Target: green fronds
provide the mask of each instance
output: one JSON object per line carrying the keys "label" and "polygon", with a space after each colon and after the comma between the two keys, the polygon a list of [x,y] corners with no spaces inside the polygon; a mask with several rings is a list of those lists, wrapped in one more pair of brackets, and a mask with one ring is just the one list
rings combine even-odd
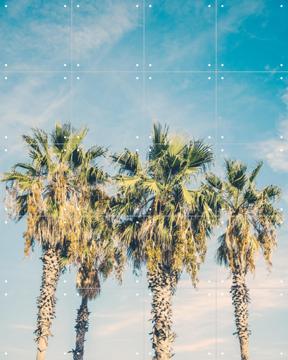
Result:
{"label": "green fronds", "polygon": [[116,154],[112,155],[112,159],[116,164],[119,168],[119,170],[120,174],[125,173],[129,175],[134,175],[138,174],[141,170],[141,168],[139,156],[137,152],[132,152],[127,149],[125,149],[123,153],[119,154]]}
{"label": "green fronds", "polygon": [[118,223],[116,230],[119,241],[127,250],[128,257],[132,259],[135,268],[139,268],[142,264],[146,264],[149,271],[153,272],[159,263],[175,272],[180,273],[185,270],[189,273],[194,283],[196,283],[199,266],[204,259],[206,251],[206,239],[211,233],[213,224],[217,223],[218,215],[215,197],[212,193],[208,195],[210,189],[190,190],[189,185],[211,162],[213,158],[210,148],[200,141],[186,142],[181,138],[176,136],[169,136],[168,128],[155,125],[153,130],[152,141],[147,158],[147,162],[141,164],[138,155],[133,153],[126,149],[123,154],[112,158],[119,164],[119,175],[115,178],[118,185],[119,192],[113,203],[112,210]]}
{"label": "green fronds", "polygon": [[246,173],[247,169],[247,166],[238,161],[232,160],[227,160],[225,161],[226,169],[226,173],[227,179],[229,182],[229,184],[238,190],[242,190],[245,185],[247,181],[247,177]]}
{"label": "green fronds", "polygon": [[254,182],[260,171],[263,165],[263,164],[262,160],[261,162],[259,162],[255,168],[251,171],[249,178],[249,180],[251,183]]}
{"label": "green fronds", "polygon": [[273,250],[276,245],[276,229],[281,223],[282,219],[280,211],[275,207],[274,202],[280,197],[280,189],[276,186],[270,185],[262,189],[257,189],[254,181],[259,173],[263,164],[259,163],[252,171],[250,175],[247,175],[247,166],[237,161],[226,160],[226,181],[222,181],[212,174],[207,177],[208,185],[217,196],[221,204],[222,209],[228,218],[225,232],[219,239],[219,246],[216,257],[219,263],[229,267],[232,272],[237,268],[244,272],[255,270],[255,260],[257,252],[262,251],[264,258],[269,266],[271,266],[271,258]]}

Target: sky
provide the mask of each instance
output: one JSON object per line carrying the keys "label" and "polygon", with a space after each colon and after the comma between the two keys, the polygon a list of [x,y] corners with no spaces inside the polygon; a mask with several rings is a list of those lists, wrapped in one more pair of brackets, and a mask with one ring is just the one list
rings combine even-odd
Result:
{"label": "sky", "polygon": [[[258,185],[276,184],[284,190],[280,204],[285,218],[288,208],[288,55],[287,40],[288,0],[193,0],[50,0],[0,0],[0,173],[8,170],[13,164],[26,158],[21,136],[35,126],[51,131],[56,122],[71,122],[76,127],[89,127],[86,145],[98,144],[108,146],[111,153],[127,147],[145,156],[152,125],[155,121],[168,124],[171,130],[189,138],[202,139],[213,147],[215,158],[213,170],[222,173],[224,158],[240,159],[252,167],[260,160],[265,161]],[[199,286],[194,290],[186,274],[182,277],[173,300],[174,326],[177,337],[174,346],[176,360],[239,359],[229,288],[231,283],[228,270],[215,265],[215,252],[220,226],[208,242],[208,254],[199,274]],[[23,234],[25,221],[15,224],[8,219],[3,204],[1,208],[0,275],[0,358],[30,360],[35,354],[33,335],[36,319],[36,303],[41,279],[41,252],[39,248],[28,258],[24,258]],[[91,305],[91,322],[86,344],[85,359],[110,359],[127,360],[151,358],[152,351],[149,339],[151,295],[147,289],[145,271],[137,278],[127,266],[122,286],[111,278],[103,284],[101,295]],[[279,245],[273,257],[273,268],[269,274],[260,256],[255,275],[248,278],[251,295],[250,315],[252,360],[269,360],[288,359],[287,317],[288,313],[287,225],[285,220],[278,236]],[[47,358],[57,360],[70,358],[74,340],[74,323],[80,300],[75,291],[75,272],[71,267],[61,277],[57,292],[57,316],[53,325]],[[2,185],[1,200],[5,196]]]}

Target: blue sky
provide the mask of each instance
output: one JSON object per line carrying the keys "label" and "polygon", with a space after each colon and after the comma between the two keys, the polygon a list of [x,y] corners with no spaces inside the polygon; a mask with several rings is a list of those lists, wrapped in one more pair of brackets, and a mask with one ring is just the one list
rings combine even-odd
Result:
{"label": "blue sky", "polygon": [[[288,196],[288,68],[287,30],[288,0],[225,0],[216,2],[207,0],[154,0],[148,1],[126,0],[80,1],[0,0],[1,55],[0,60],[0,172],[5,171],[14,163],[25,158],[21,137],[33,125],[50,130],[57,121],[71,121],[75,127],[89,126],[87,145],[98,144],[108,145],[111,151],[119,151],[125,146],[137,150],[144,156],[153,122],[167,123],[173,131],[195,138],[202,138],[212,145],[215,153],[215,170],[221,173],[224,157],[231,157],[243,160],[252,166],[261,158],[265,162],[259,185],[274,183],[283,188],[283,197],[280,205],[286,215]],[[239,359],[237,340],[232,335],[234,328],[229,290],[230,282],[227,270],[216,267],[214,260],[216,238],[222,229],[217,229],[210,241],[206,263],[201,268],[199,290],[194,290],[184,274],[174,300],[175,329],[178,335],[175,344],[175,360]],[[36,318],[36,298],[39,290],[41,269],[39,248],[29,259],[24,259],[22,234],[25,226],[24,222],[15,225],[8,220],[3,207],[1,211],[0,274],[0,358],[29,360],[34,354],[33,331]],[[149,312],[151,297],[148,293],[144,270],[142,277],[136,279],[128,268],[121,288],[112,278],[104,284],[102,294],[91,306],[91,323],[86,346],[86,359],[151,359]],[[288,357],[287,317],[288,276],[287,265],[287,227],[285,223],[279,233],[279,245],[275,253],[273,271],[269,274],[260,258],[256,276],[249,278],[252,299],[251,310],[251,353],[254,360],[271,360],[284,359]],[[74,335],[73,326],[79,301],[74,288],[74,270],[62,275],[58,290],[57,318],[53,326],[54,337],[50,339],[48,358],[57,360],[69,358],[67,352],[73,347]]]}

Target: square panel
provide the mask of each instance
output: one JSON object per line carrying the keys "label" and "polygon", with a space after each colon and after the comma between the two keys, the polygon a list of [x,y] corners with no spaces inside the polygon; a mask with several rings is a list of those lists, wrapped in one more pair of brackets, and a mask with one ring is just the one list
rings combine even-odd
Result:
{"label": "square panel", "polygon": [[218,117],[217,121],[218,133],[218,141],[229,143],[249,143],[274,137],[276,141],[279,138],[283,139],[286,135],[287,97],[287,76],[283,74],[243,73],[227,73],[219,75],[217,94],[217,99]]}
{"label": "square panel", "polygon": [[5,80],[0,80],[0,87],[2,95],[2,100],[0,106],[0,115],[1,119],[0,130],[1,134],[0,141],[0,147],[1,167],[2,171],[6,171],[17,161],[25,160],[26,152],[22,138],[22,134],[29,134],[32,127],[40,127],[50,132],[55,123],[60,122],[62,123],[70,121],[71,111],[71,105],[70,100],[71,88],[68,74],[64,72],[40,74],[32,73],[10,73]]}
{"label": "square panel", "polygon": [[103,1],[98,1],[82,0],[74,4],[73,9],[72,38],[72,52],[73,64],[75,68],[80,68],[84,70],[107,71],[136,71],[143,67],[143,12],[142,3],[132,0],[111,1],[107,0]]}
{"label": "square panel", "polygon": [[197,291],[191,287],[191,289],[178,289],[173,300],[174,322],[174,328],[177,335],[174,346],[175,354],[175,358],[181,360],[187,360],[192,358],[196,358],[200,360],[212,359],[216,359],[216,348],[217,344],[216,331],[216,295],[215,290],[201,289]]}
{"label": "square panel", "polygon": [[288,33],[287,25],[288,7],[286,2],[279,0],[252,1],[246,0],[240,3],[234,0],[219,1],[218,18],[218,64],[224,64],[226,70],[251,70],[270,71],[286,69],[288,60],[288,53],[286,45],[286,40]]}
{"label": "square panel", "polygon": [[115,287],[112,289],[103,289],[102,295],[92,304],[93,308],[92,317],[92,321],[87,339],[87,359],[93,359],[94,354],[97,353],[100,359],[111,358],[116,358],[120,353],[122,358],[134,360],[135,358],[144,359],[144,345],[143,340],[145,336],[144,331],[144,291],[129,290],[122,287],[118,287],[117,297],[115,297]]}
{"label": "square panel", "polygon": [[142,85],[142,81],[135,78],[133,74],[103,74],[82,74],[79,79],[74,81],[73,90],[72,121],[75,127],[88,126],[89,130],[87,138],[90,143],[95,143],[108,147],[111,151],[119,151],[128,146],[132,150],[140,149],[142,143],[144,130],[146,126],[143,116]]}
{"label": "square panel", "polygon": [[209,143],[215,141],[216,130],[215,111],[215,83],[212,74],[195,74],[156,73],[147,75],[146,91],[147,93],[147,116],[150,121],[164,123],[171,127],[171,133],[175,132],[181,134],[190,139],[206,138]]}
{"label": "square panel", "polygon": [[155,0],[147,3],[145,17],[146,21],[145,25],[146,63],[147,67],[157,71],[191,71],[208,70],[214,67],[215,63],[215,6],[214,1],[164,0]]}
{"label": "square panel", "polygon": [[[175,359],[180,360],[187,360],[196,357],[200,360],[212,359],[216,359],[216,293],[215,289],[195,289],[191,286],[190,288],[183,288],[179,283],[175,294],[172,299],[173,324],[172,329],[176,335],[176,337],[172,347]],[[152,327],[151,318],[151,307],[152,295],[149,290],[145,302],[145,314],[146,318],[145,322],[146,344],[145,359],[149,359],[153,357],[153,353],[151,342],[151,331]]]}
{"label": "square panel", "polygon": [[[288,344],[287,337],[287,324],[286,320],[288,308],[287,307],[287,291],[276,289],[256,290],[251,288],[250,295],[251,301],[249,307],[249,327],[251,331],[251,335],[249,341],[250,354],[251,358],[256,358],[276,360],[287,357]],[[229,293],[221,290],[218,295],[218,334],[219,338],[223,339],[221,346],[218,347],[218,354],[219,358],[236,360],[240,357],[239,343],[237,337],[233,334],[235,331],[235,323],[233,311],[232,301]],[[275,331],[270,329],[278,329]]]}
{"label": "square panel", "polygon": [[0,70],[18,70],[25,71],[36,70],[40,71],[55,70],[60,71],[69,64],[70,54],[70,1],[56,0],[45,2],[41,0],[34,0],[29,2],[25,1],[11,1],[1,2],[0,21],[0,30],[2,35],[0,40],[1,54]]}

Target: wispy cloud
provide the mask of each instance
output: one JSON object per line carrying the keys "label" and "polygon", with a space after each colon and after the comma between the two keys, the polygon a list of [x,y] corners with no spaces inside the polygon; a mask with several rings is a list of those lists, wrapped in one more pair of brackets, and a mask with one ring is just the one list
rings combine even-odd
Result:
{"label": "wispy cloud", "polygon": [[[255,150],[257,150],[256,154],[259,154],[259,156],[264,157],[273,170],[278,171],[286,172],[288,169],[288,117],[285,116],[288,114],[283,114],[283,115],[278,127],[278,138],[272,138],[259,142],[251,146]],[[281,97],[283,103],[286,107],[286,113],[288,112],[288,88],[286,88]]]}
{"label": "wispy cloud", "polygon": [[34,326],[27,324],[11,324],[10,327],[16,330],[31,331],[32,331],[36,328]]}
{"label": "wispy cloud", "polygon": [[226,342],[226,340],[222,338],[217,338],[219,339],[213,338],[206,338],[208,339],[201,340],[196,342],[192,344],[176,344],[174,348],[174,350],[178,353],[188,352],[192,352],[211,349],[211,347],[217,344],[222,344]]}
{"label": "wispy cloud", "polygon": [[133,12],[131,5],[120,1],[119,3],[107,4],[107,6],[103,12],[99,14],[97,7],[90,9],[90,14],[82,18],[77,18],[78,21],[73,28],[73,49],[74,55],[78,58],[86,57],[89,51],[96,50],[105,45],[106,51],[110,49],[112,45],[116,43],[127,33],[134,29],[138,26],[138,20],[137,13]]}
{"label": "wispy cloud", "polygon": [[99,327],[94,333],[95,336],[107,337],[113,335],[121,333],[124,329],[126,333],[128,331],[132,331],[136,324],[141,324],[141,316],[137,311],[123,312],[116,314],[112,317],[111,314],[104,315],[100,315],[100,319],[105,320],[105,324],[99,325]]}

